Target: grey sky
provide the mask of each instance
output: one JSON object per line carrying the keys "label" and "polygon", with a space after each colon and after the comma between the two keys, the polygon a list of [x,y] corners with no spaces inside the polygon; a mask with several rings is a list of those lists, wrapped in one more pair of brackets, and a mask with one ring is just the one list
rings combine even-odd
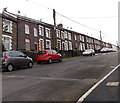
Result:
{"label": "grey sky", "polygon": [[[49,23],[53,24],[52,13],[52,9],[53,9],[57,10],[55,11],[73,20],[79,22],[80,24],[75,23],[75,22],[69,20],[62,16],[58,14],[57,13],[56,20],[57,24],[62,23],[63,23],[64,28],[72,29],[73,31],[77,31],[81,33],[83,33],[87,35],[92,36],[99,39],[99,31],[102,31],[102,36],[104,41],[109,42],[115,44],[118,39],[118,1],[120,0],[0,0],[0,9],[1,13],[4,7],[8,7],[7,11],[8,10],[10,12],[17,13],[18,9],[19,10],[22,12],[19,14],[25,16],[39,20],[42,19],[43,22]],[[90,29],[86,27],[94,28],[92,29]],[[81,24],[84,24],[85,26],[80,25]]]}

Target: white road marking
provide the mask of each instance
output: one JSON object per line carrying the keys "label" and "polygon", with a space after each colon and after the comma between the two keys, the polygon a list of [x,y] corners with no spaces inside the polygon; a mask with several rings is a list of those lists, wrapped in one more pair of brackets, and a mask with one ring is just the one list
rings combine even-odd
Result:
{"label": "white road marking", "polygon": [[85,98],[97,87],[99,87],[97,86],[101,83],[109,76],[120,66],[120,64],[118,65],[110,72],[98,82],[91,88],[81,97],[79,99],[77,102],[78,103],[82,103]]}
{"label": "white road marking", "polygon": [[109,86],[114,87],[118,87],[119,86],[119,82],[109,82],[105,85],[107,86],[111,87]]}

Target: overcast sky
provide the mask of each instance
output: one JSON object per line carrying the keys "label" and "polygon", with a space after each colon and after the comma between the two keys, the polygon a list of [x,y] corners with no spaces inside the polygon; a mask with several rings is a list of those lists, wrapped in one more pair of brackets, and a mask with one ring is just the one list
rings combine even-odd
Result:
{"label": "overcast sky", "polygon": [[[40,19],[44,22],[48,23],[53,24],[53,20],[52,16],[53,14],[52,9],[55,9],[57,13],[56,16],[56,22],[57,24],[62,23],[64,28],[66,28],[70,29],[74,31],[77,31],[96,38],[99,39],[100,37],[100,31],[102,31],[102,37],[104,41],[116,44],[116,41],[118,41],[118,3],[120,0],[0,0],[0,12],[2,13],[3,8],[7,7],[7,11],[18,14],[17,13],[18,9],[21,13],[19,14],[25,16],[35,19],[40,20]],[[63,17],[66,16],[67,18]]]}

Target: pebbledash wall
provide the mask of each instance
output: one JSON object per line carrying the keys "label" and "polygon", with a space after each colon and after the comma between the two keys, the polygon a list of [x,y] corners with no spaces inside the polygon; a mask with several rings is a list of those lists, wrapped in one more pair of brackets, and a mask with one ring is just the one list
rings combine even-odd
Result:
{"label": "pebbledash wall", "polygon": [[2,41],[7,51],[8,50],[14,50],[31,51],[38,52],[39,50],[50,49],[55,49],[63,55],[68,57],[70,56],[74,56],[81,55],[82,52],[86,49],[91,48],[95,50],[96,51],[100,50],[103,47],[112,47],[112,44],[104,42],[89,36],[73,31],[66,29],[63,28],[62,24],[58,25],[56,28],[56,33],[53,25],[36,20],[23,16],[22,16],[8,12],[5,12],[5,10],[2,14],[2,20],[3,24],[2,25],[3,29],[2,36]]}

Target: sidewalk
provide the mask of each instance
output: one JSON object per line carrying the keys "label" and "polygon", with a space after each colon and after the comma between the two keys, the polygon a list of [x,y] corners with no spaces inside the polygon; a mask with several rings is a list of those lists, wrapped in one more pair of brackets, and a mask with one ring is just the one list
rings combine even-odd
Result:
{"label": "sidewalk", "polygon": [[120,67],[119,67],[106,79],[95,89],[90,93],[91,94],[87,96],[82,103],[120,103],[120,92],[119,88],[120,84],[119,85],[120,79]]}

